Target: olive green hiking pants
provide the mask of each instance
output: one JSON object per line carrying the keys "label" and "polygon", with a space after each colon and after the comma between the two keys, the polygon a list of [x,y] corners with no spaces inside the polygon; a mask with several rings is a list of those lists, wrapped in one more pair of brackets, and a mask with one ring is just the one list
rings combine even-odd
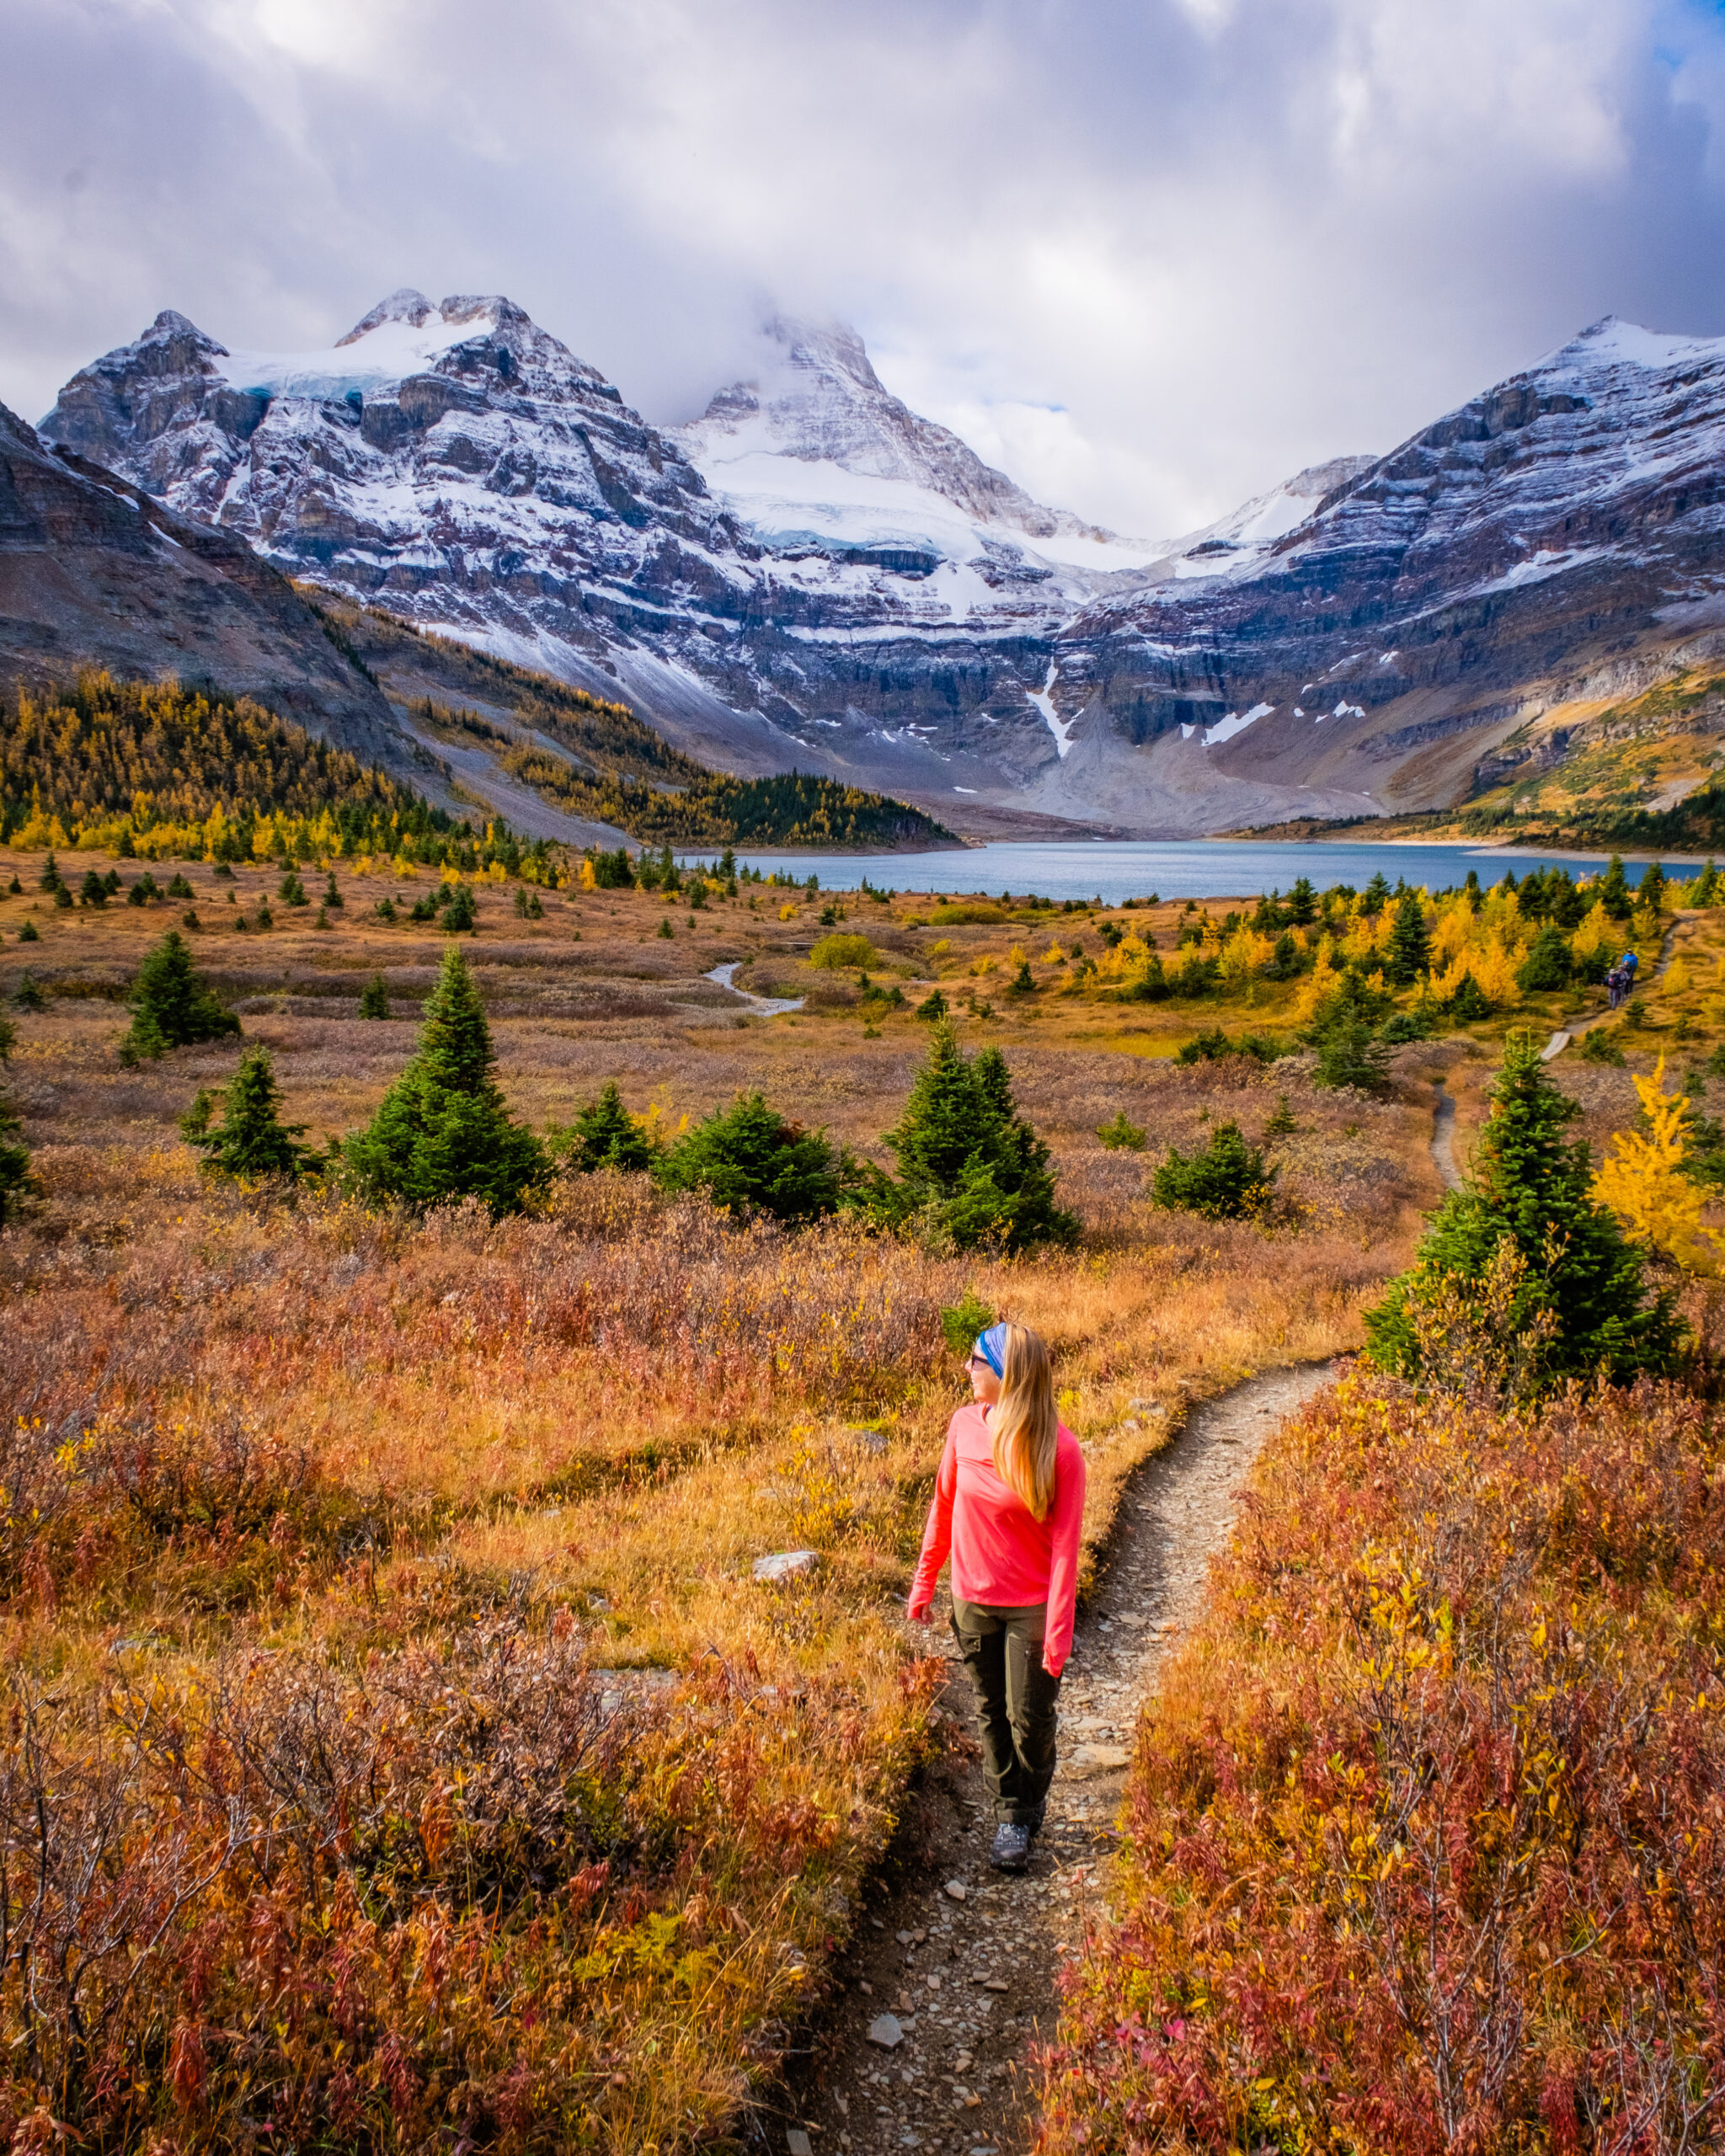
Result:
{"label": "olive green hiking pants", "polygon": [[1046,1674],[1042,1661],[1047,1614],[1045,1604],[1018,1608],[975,1604],[954,1597],[952,1628],[975,1688],[980,1716],[985,1769],[998,1822],[1039,1826],[1056,1762],[1056,1705],[1060,1679]]}

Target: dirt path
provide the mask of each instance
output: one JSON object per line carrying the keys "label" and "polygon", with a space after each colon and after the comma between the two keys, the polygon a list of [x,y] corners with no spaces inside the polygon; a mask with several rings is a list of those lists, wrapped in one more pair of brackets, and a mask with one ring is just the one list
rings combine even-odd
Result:
{"label": "dirt path", "polygon": [[1461,1179],[1454,1153],[1456,1105],[1455,1097],[1445,1088],[1440,1079],[1433,1081],[1435,1097],[1434,1128],[1430,1145],[1431,1155],[1447,1190],[1460,1188]]}
{"label": "dirt path", "polygon": [[[915,2148],[965,2156],[1019,2156],[1034,2137],[1034,2097],[1023,2067],[1031,2047],[1053,2035],[1061,1958],[1079,1944],[1088,1914],[1103,1910],[1108,1868],[1139,1703],[1155,1682],[1161,1657],[1199,1609],[1210,1558],[1229,1531],[1242,1479],[1268,1432],[1329,1380],[1327,1364],[1267,1373],[1194,1410],[1178,1438],[1131,1478],[1095,1595],[1081,1615],[1060,1701],[1060,1762],[1031,1872],[1013,1880],[991,1872],[985,1858],[991,1827],[979,1770],[957,1742],[918,1794],[891,1865],[865,1897],[857,1940],[841,1967],[831,2007],[777,2102],[752,2121],[752,2146],[793,2156],[877,2156]],[[967,1681],[954,1659],[943,1704],[973,1748],[975,1722]],[[902,2036],[889,2050],[869,2040],[879,2016],[891,2015]]]}
{"label": "dirt path", "polygon": [[[1541,1060],[1550,1061],[1579,1038],[1614,1015],[1608,1005],[1589,1017],[1574,1022],[1567,1028],[1555,1031],[1542,1054]],[[1670,964],[1680,917],[1664,931],[1658,955],[1642,986],[1662,977]]]}

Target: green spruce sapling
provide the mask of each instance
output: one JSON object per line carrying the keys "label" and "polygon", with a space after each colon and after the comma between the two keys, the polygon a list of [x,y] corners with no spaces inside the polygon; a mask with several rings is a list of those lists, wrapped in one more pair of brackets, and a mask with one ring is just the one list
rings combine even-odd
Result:
{"label": "green spruce sapling", "polygon": [[745,1215],[765,1213],[792,1225],[836,1212],[850,1175],[850,1162],[819,1132],[810,1132],[777,1114],[758,1091],[741,1096],[728,1109],[718,1111],[695,1126],[654,1164],[653,1173],[662,1187],[673,1190],[704,1191],[714,1204]]}
{"label": "green spruce sapling", "polygon": [[1147,1140],[1147,1131],[1130,1122],[1122,1109],[1109,1121],[1097,1127],[1097,1135],[1105,1148],[1111,1150],[1143,1150]]}
{"label": "green spruce sapling", "polygon": [[1279,1170],[1268,1165],[1262,1152],[1248,1145],[1236,1124],[1227,1120],[1215,1127],[1205,1148],[1188,1157],[1174,1147],[1152,1177],[1151,1198],[1159,1208],[1188,1210],[1211,1219],[1256,1217],[1270,1202]]}
{"label": "green spruce sapling", "polygon": [[226,1009],[195,970],[190,948],[175,929],[145,955],[130,999],[133,1022],[120,1048],[122,1060],[131,1064],[144,1057],[157,1058],[173,1048],[239,1034],[239,1018]]}
{"label": "green spruce sapling", "polygon": [[1689,1337],[1671,1291],[1649,1292],[1642,1252],[1626,1240],[1614,1215],[1594,1199],[1589,1147],[1563,1136],[1579,1108],[1551,1081],[1533,1034],[1517,1030],[1505,1039],[1503,1062],[1463,1186],[1447,1195],[1408,1271],[1392,1282],[1383,1300],[1365,1315],[1369,1355],[1380,1367],[1410,1379],[1442,1378],[1459,1353],[1455,1342],[1471,1328],[1492,1333],[1493,1353],[1468,1353],[1469,1367],[1495,1362],[1514,1390],[1535,1393],[1570,1378],[1625,1382],[1642,1373],[1668,1373],[1680,1361]]}
{"label": "green spruce sapling", "polygon": [[387,1093],[370,1125],[345,1141],[341,1154],[350,1179],[361,1195],[396,1199],[417,1208],[477,1196],[499,1214],[518,1209],[530,1189],[544,1180],[548,1165],[537,1139],[510,1118],[494,1074],[495,1054],[483,1006],[458,946],[446,949],[438,981],[426,1001],[417,1053]]}
{"label": "green spruce sapling", "polygon": [[212,1123],[211,1095],[200,1090],[181,1127],[190,1144],[202,1153],[205,1171],[247,1181],[269,1177],[297,1179],[323,1165],[319,1155],[298,1142],[306,1125],[283,1125],[278,1113],[281,1096],[270,1053],[262,1044],[253,1044],[244,1052],[234,1076],[221,1096],[222,1115],[220,1123]]}
{"label": "green spruce sapling", "polygon": [[606,1081],[597,1097],[580,1110],[563,1136],[563,1161],[571,1168],[584,1174],[608,1167],[625,1172],[644,1172],[652,1168],[659,1150],[628,1112],[615,1081]]}

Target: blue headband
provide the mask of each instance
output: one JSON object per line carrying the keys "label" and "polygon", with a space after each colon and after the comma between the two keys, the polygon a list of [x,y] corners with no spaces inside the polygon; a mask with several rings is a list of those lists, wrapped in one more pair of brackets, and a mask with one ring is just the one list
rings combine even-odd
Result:
{"label": "blue headband", "polygon": [[991,1327],[979,1335],[975,1343],[975,1352],[980,1352],[997,1378],[1004,1379],[1003,1358],[1007,1328],[1004,1322]]}

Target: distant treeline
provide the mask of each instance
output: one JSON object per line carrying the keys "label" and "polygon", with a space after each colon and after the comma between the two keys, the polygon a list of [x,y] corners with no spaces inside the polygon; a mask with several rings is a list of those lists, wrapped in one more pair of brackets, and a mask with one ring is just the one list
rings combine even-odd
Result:
{"label": "distant treeline", "polygon": [[[463,732],[487,744],[504,771],[570,814],[610,823],[647,846],[790,845],[832,847],[935,842],[953,835],[935,820],[908,804],[823,776],[798,772],[747,780],[713,772],[681,756],[673,786],[651,785],[629,774],[585,771],[539,744],[470,709],[447,709],[426,698],[414,707],[427,723]],[[553,732],[524,704],[516,707],[523,720]]]}
{"label": "distant treeline", "polygon": [[952,836],[938,822],[907,804],[820,776],[796,772],[749,780],[703,771],[699,782],[676,792],[609,778],[590,781],[542,749],[524,745],[503,751],[499,760],[511,774],[570,813],[611,823],[649,846],[772,845],[835,846],[932,842]]}
{"label": "distant treeline", "polygon": [[1662,811],[1626,810],[1581,814],[1564,823],[1564,833],[1589,844],[1651,853],[1714,852],[1725,849],[1725,787],[1715,778],[1673,807]]}
{"label": "distant treeline", "polygon": [[419,862],[474,868],[496,859],[530,873],[549,851],[542,843],[524,848],[501,823],[481,828],[434,806],[410,787],[248,699],[153,682],[118,682],[104,672],[83,675],[73,689],[0,700],[0,839],[20,846],[89,846],[147,858],[192,857],[230,861],[387,854]]}
{"label": "distant treeline", "polygon": [[[567,814],[612,824],[644,846],[773,845],[830,847],[927,844],[953,838],[943,825],[905,803],[828,778],[798,773],[744,781],[712,771],[669,743],[631,708],[386,613],[308,590],[307,595],[360,662],[392,682],[403,665],[450,691],[449,702],[414,693],[411,705],[429,724],[460,730],[484,743],[506,771]],[[508,725],[463,705],[463,698],[510,713]]]}

